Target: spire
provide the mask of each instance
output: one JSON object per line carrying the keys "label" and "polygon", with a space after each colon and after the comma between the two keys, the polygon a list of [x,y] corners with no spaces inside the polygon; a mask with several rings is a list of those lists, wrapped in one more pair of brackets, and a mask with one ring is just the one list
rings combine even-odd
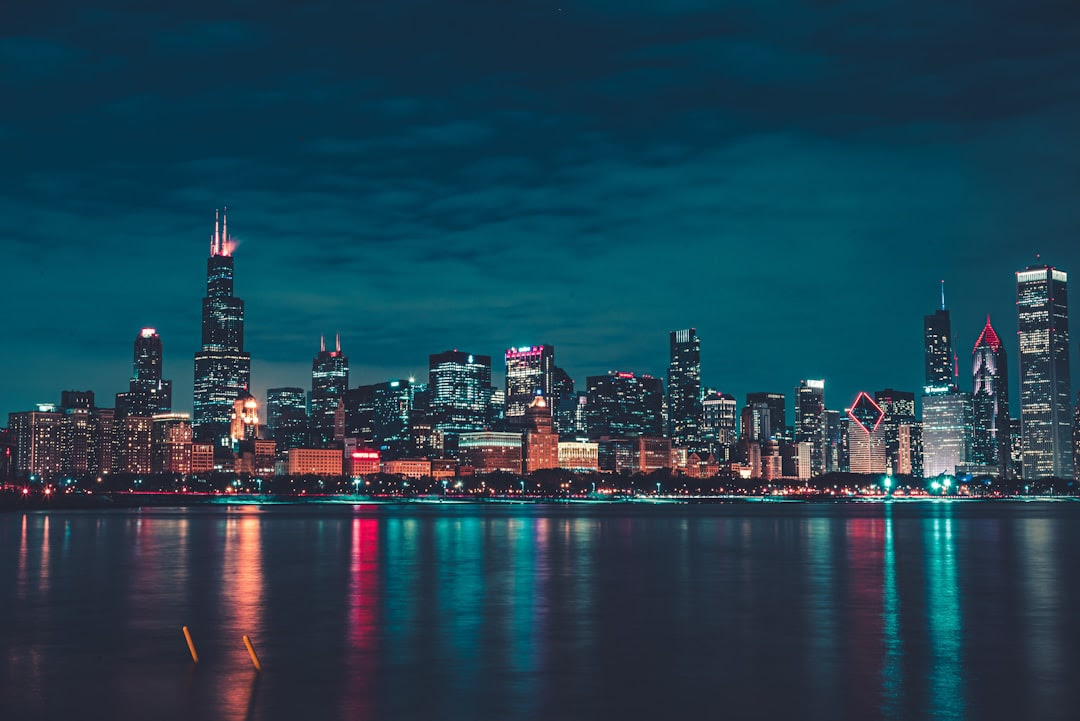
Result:
{"label": "spire", "polygon": [[223,210],[222,216],[223,222],[222,235],[221,242],[222,248],[223,250],[225,245],[228,241],[227,224],[227,205]]}
{"label": "spire", "polygon": [[945,282],[943,278],[940,282],[941,290],[941,310],[946,310],[945,295]]}
{"label": "spire", "polygon": [[215,209],[214,246],[212,253],[214,255],[220,254],[222,242],[221,244],[219,211]]}
{"label": "spire", "polygon": [[980,347],[989,346],[996,354],[1001,346],[1001,341],[995,330],[992,328],[989,315],[988,313],[986,323],[975,344],[973,352],[978,350]]}
{"label": "spire", "polygon": [[336,345],[336,352],[340,354],[341,350],[340,333],[337,333],[335,337]]}
{"label": "spire", "polygon": [[326,349],[325,344],[325,336],[322,334],[320,334],[320,352],[325,352]]}

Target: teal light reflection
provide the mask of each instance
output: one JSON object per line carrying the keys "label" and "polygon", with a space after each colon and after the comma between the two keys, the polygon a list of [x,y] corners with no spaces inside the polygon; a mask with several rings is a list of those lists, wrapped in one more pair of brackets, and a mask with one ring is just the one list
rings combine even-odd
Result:
{"label": "teal light reflection", "polygon": [[901,631],[900,600],[898,594],[893,521],[892,503],[885,505],[885,526],[883,584],[883,636],[885,651],[882,673],[883,714],[885,718],[902,718],[903,714],[902,706],[904,695],[903,659],[904,653]]}
{"label": "teal light reflection", "polygon": [[927,611],[932,660],[929,682],[930,693],[929,706],[933,718],[961,719],[966,717],[966,704],[964,694],[964,666],[962,656],[963,627],[962,622],[962,602],[958,581],[952,519],[953,504],[939,504],[936,517],[923,523],[929,525],[927,549]]}

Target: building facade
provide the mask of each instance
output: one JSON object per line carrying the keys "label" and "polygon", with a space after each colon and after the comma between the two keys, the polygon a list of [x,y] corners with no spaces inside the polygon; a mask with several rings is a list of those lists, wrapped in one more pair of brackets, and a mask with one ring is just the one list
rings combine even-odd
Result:
{"label": "building facade", "polygon": [[433,428],[446,436],[455,436],[460,433],[484,430],[489,424],[489,402],[491,394],[491,356],[472,354],[455,350],[429,355],[429,375],[428,392]]}
{"label": "building facade", "polygon": [[[800,445],[799,455],[807,454],[807,460],[799,465],[799,478],[808,478],[818,476],[825,472],[826,464],[825,444],[826,439],[824,423],[825,421],[824,380],[803,380],[796,390],[795,409],[795,442]],[[805,449],[800,446],[807,443]]]}
{"label": "building facade", "polygon": [[312,372],[309,423],[311,446],[316,447],[328,447],[335,439],[335,425],[338,408],[348,387],[349,371],[348,359],[341,350],[340,336],[337,336],[334,351],[326,351],[325,338],[320,338],[320,352],[312,359]]}
{"label": "building facade", "polygon": [[120,418],[128,415],[149,416],[170,411],[172,402],[172,382],[163,378],[163,346],[161,337],[154,328],[143,328],[135,339],[134,346],[133,371],[128,391],[116,395],[115,404],[116,413]]}
{"label": "building facade", "polygon": [[1001,475],[1008,477],[1010,473],[1011,445],[1009,431],[1008,367],[1005,349],[993,327],[988,316],[986,323],[976,342],[972,352],[973,382],[972,402],[973,414],[972,447],[971,463],[985,467],[995,467]]}
{"label": "building facade", "polygon": [[636,376],[632,373],[611,371],[607,375],[587,377],[588,396],[586,408],[588,437],[594,439],[604,437],[630,438],[640,436],[663,436],[664,431],[663,416],[664,393],[661,381],[649,375]]}
{"label": "building facade", "polygon": [[674,445],[697,449],[700,444],[699,426],[702,400],[701,385],[700,340],[694,327],[669,332],[669,361],[667,381],[668,426],[667,433]]}
{"label": "building facade", "polygon": [[220,227],[216,219],[207,266],[207,294],[202,301],[201,349],[194,358],[193,430],[197,440],[218,445],[228,445],[233,403],[239,394],[250,387],[250,354],[244,351],[244,301],[234,296],[234,245],[227,232],[227,218],[224,222]]}
{"label": "building facade", "polygon": [[1073,478],[1071,393],[1070,384],[1067,273],[1049,266],[1030,266],[1016,274],[1020,356],[1020,394],[1023,447],[1023,479],[1030,480],[1049,476]]}

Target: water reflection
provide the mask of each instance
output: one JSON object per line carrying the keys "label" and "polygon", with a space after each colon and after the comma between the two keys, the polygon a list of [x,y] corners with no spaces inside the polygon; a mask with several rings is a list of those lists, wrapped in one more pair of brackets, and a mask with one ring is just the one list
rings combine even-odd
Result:
{"label": "water reflection", "polygon": [[953,502],[935,504],[936,516],[923,522],[926,541],[927,612],[931,657],[929,676],[930,693],[929,708],[933,718],[961,719],[966,717],[966,706],[964,692],[964,670],[962,654],[963,629],[962,600],[958,581],[956,553],[953,534]]}
{"label": "water reflection", "polygon": [[222,591],[223,638],[226,655],[223,668],[215,674],[217,705],[226,719],[249,719],[256,708],[259,688],[255,671],[242,640],[242,635],[249,635],[257,651],[264,647],[261,643],[266,637],[262,622],[263,606],[263,574],[260,512],[253,507],[229,513],[226,523],[223,553],[224,560],[220,582]]}
{"label": "water reflection", "polygon": [[351,535],[347,616],[346,685],[342,706],[345,715],[351,719],[365,719],[373,716],[372,699],[376,690],[375,679],[378,658],[379,596],[379,522],[371,518],[353,518],[351,525]]}
{"label": "water reflection", "polygon": [[1030,681],[1029,698],[1036,716],[1049,718],[1055,716],[1055,710],[1063,707],[1062,691],[1067,685],[1066,680],[1067,666],[1061,641],[1064,629],[1060,621],[1064,612],[1055,560],[1063,550],[1061,545],[1055,542],[1053,522],[1040,518],[1028,518],[1017,521],[1020,562],[1023,578],[1021,587],[1024,609],[1023,650]]}
{"label": "water reflection", "polygon": [[904,680],[904,647],[901,621],[899,591],[897,581],[896,555],[894,533],[893,504],[888,502],[885,506],[884,550],[883,565],[883,614],[884,658],[881,681],[882,693],[882,711],[884,717],[894,719],[903,718]]}

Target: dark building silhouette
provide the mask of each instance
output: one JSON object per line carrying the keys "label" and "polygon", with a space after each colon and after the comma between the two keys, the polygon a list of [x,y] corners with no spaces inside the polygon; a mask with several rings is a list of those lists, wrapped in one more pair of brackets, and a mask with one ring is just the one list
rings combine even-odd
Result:
{"label": "dark building silhouette", "polygon": [[700,341],[694,328],[669,332],[669,361],[667,382],[668,404],[668,433],[674,446],[684,446],[696,449],[700,446],[699,424],[701,411],[701,382]]}
{"label": "dark building silhouette", "polygon": [[348,359],[341,350],[340,337],[337,337],[334,351],[326,351],[325,339],[320,339],[320,351],[312,360],[312,373],[309,423],[311,443],[313,447],[328,447],[335,439],[335,417],[348,387],[348,378],[349,372]]}
{"label": "dark building silhouette", "polygon": [[802,476],[819,476],[825,471],[826,461],[825,449],[826,445],[825,427],[824,380],[803,380],[796,390],[795,407],[795,444],[805,443],[810,445],[809,473]]}
{"label": "dark building silhouette", "polygon": [[308,435],[308,425],[306,405],[306,394],[303,388],[296,387],[268,388],[266,409],[267,429],[276,444],[276,451],[281,456],[287,456],[288,449],[304,447],[307,443]]}
{"label": "dark building silhouette", "polygon": [[588,436],[594,439],[603,437],[624,438],[642,436],[663,437],[663,411],[664,393],[662,381],[649,375],[636,376],[632,373],[612,371],[603,376],[591,376],[587,378],[588,396],[586,408]]}
{"label": "dark building silhouette", "polygon": [[123,418],[129,415],[146,416],[169,412],[172,404],[172,381],[163,379],[163,346],[161,337],[154,328],[143,328],[135,339],[134,348],[133,371],[128,391],[116,394],[115,401],[116,416]]}
{"label": "dark building silhouette", "polygon": [[944,286],[942,282],[942,307],[930,315],[924,316],[924,338],[925,386],[955,386],[956,371],[952,346],[951,325],[949,311],[945,309]]}
{"label": "dark building silhouette", "polygon": [[193,431],[197,441],[223,445],[229,444],[230,424],[234,402],[240,393],[248,389],[250,382],[250,355],[244,351],[244,301],[234,296],[234,260],[232,254],[234,245],[227,232],[227,219],[220,226],[216,218],[207,265],[207,294],[202,303],[201,349],[194,357],[194,374]]}

